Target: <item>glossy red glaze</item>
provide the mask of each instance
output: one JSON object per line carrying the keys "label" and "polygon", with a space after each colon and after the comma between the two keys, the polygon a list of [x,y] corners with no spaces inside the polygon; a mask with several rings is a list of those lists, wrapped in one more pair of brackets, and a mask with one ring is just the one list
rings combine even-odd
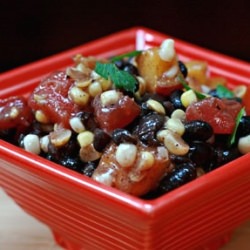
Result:
{"label": "glossy red glaze", "polygon": [[96,97],[93,102],[95,117],[100,127],[106,130],[107,131],[111,131],[118,128],[123,128],[134,120],[140,113],[140,108],[133,99],[127,96],[122,95],[122,93],[120,93],[121,96],[118,102],[114,104],[107,106],[103,106],[102,104],[99,96]]}
{"label": "glossy red glaze", "polygon": [[237,116],[243,106],[238,102],[234,100],[226,100],[228,99],[223,100],[213,97],[209,97],[211,98],[206,98],[198,102],[196,102],[188,106],[186,110],[186,117],[188,121],[196,120],[200,120],[205,121],[211,125],[215,134],[229,134],[233,133],[235,127],[236,121]]}
{"label": "glossy red glaze", "polygon": [[6,98],[0,100],[0,121],[1,119],[0,128],[1,130],[13,128],[17,126],[19,127],[20,131],[26,127],[27,128],[31,123],[33,119],[32,111],[28,105],[27,106],[27,101],[24,97],[20,96],[15,96],[13,97]]}
{"label": "glossy red glaze", "polygon": [[[249,165],[250,155],[246,155],[159,198],[146,201],[126,194],[114,189],[101,185],[86,177],[27,152],[0,140],[0,186],[4,188],[9,195],[13,197],[20,206],[35,217],[48,225],[54,233],[56,241],[64,247],[73,250],[83,249],[87,250],[134,249],[160,250],[169,249],[217,249],[225,243],[230,237],[230,232],[245,220],[250,218],[250,170]],[[53,71],[70,65],[72,56],[78,53],[86,55],[109,56],[137,49],[142,49],[160,44],[167,36],[158,32],[142,27],[135,27],[106,37],[51,57],[5,73],[0,76],[1,86],[0,98],[10,96],[15,92],[28,96],[43,76]],[[231,86],[242,84],[250,85],[250,75],[249,64],[175,39],[176,43],[176,48],[181,60],[194,59],[205,60],[209,63],[212,75],[220,75],[227,78]]]}
{"label": "glossy red glaze", "polygon": [[183,88],[183,85],[181,84],[176,84],[164,86],[157,84],[155,91],[157,93],[161,95],[168,96],[175,90]]}
{"label": "glossy red glaze", "polygon": [[61,124],[65,127],[68,127],[70,118],[79,112],[80,112],[79,106],[78,106],[68,97],[68,93],[74,82],[73,80],[68,78],[65,72],[61,71],[57,71],[52,73],[47,77],[41,80],[39,84],[32,93],[29,98],[29,105],[32,109],[36,110],[40,110],[49,118],[51,122]]}

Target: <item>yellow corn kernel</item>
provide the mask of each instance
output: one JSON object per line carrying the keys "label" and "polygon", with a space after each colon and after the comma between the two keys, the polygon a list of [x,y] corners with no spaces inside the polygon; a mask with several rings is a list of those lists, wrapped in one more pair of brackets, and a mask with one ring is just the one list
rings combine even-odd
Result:
{"label": "yellow corn kernel", "polygon": [[12,119],[15,119],[19,114],[19,112],[17,108],[16,107],[12,107],[10,111],[10,114],[9,114]]}
{"label": "yellow corn kernel", "polygon": [[37,110],[35,113],[35,119],[39,122],[44,124],[48,124],[50,121],[48,117],[46,116],[42,110]]}
{"label": "yellow corn kernel", "polygon": [[67,144],[71,137],[72,133],[72,131],[68,129],[60,128],[59,128],[54,131],[50,133],[50,140],[52,144],[56,147],[60,147],[66,144]]}
{"label": "yellow corn kernel", "polygon": [[102,90],[105,91],[109,90],[111,88],[112,84],[113,83],[109,80],[102,78],[100,78],[99,81],[101,85]]}
{"label": "yellow corn kernel", "polygon": [[80,80],[76,81],[75,85],[80,88],[85,88],[89,86],[91,84],[92,80],[90,79],[86,79],[84,80]]}
{"label": "yellow corn kernel", "polygon": [[90,96],[94,97],[102,93],[102,88],[101,84],[97,81],[94,82],[88,86],[88,91],[90,95]]}
{"label": "yellow corn kernel", "polygon": [[72,87],[70,90],[69,95],[72,100],[78,105],[82,106],[86,106],[89,100],[89,94],[87,93],[81,89],[77,87]]}
{"label": "yellow corn kernel", "polygon": [[233,90],[234,95],[239,98],[243,98],[247,91],[247,87],[244,85],[239,85],[241,86],[236,86]]}
{"label": "yellow corn kernel", "polygon": [[182,121],[185,121],[186,117],[186,115],[185,111],[184,111],[181,109],[177,109],[173,111],[171,115],[171,118],[178,119]]}
{"label": "yellow corn kernel", "polygon": [[101,102],[102,106],[107,106],[115,104],[119,101],[120,95],[118,91],[114,90],[109,90],[104,92],[103,92],[100,97]]}
{"label": "yellow corn kernel", "polygon": [[164,61],[170,62],[174,59],[176,52],[175,53],[174,40],[172,39],[167,39],[163,41],[161,45],[159,50],[159,54],[160,58]]}
{"label": "yellow corn kernel", "polygon": [[170,130],[165,130],[164,140],[164,144],[166,148],[167,148],[170,153],[177,155],[184,155],[188,153],[189,149],[189,145],[184,141],[180,135]]}
{"label": "yellow corn kernel", "polygon": [[94,134],[92,132],[88,131],[84,131],[80,133],[79,133],[77,137],[77,140],[80,146],[81,147],[85,147],[89,145],[93,142],[94,138]]}
{"label": "yellow corn kernel", "polygon": [[183,135],[185,131],[185,127],[183,123],[182,124],[181,120],[175,118],[171,118],[167,120],[166,124],[166,128],[172,130],[174,132],[175,132],[181,136]]}
{"label": "yellow corn kernel", "polygon": [[152,110],[157,112],[157,113],[165,115],[165,109],[161,103],[152,99],[149,99],[147,102],[147,104],[148,108]]}
{"label": "yellow corn kernel", "polygon": [[145,151],[141,153],[138,165],[137,164],[137,169],[142,170],[140,171],[146,170],[152,167],[153,167],[155,160],[153,154],[150,152]]}
{"label": "yellow corn kernel", "polygon": [[184,107],[188,107],[191,104],[198,101],[197,97],[195,93],[192,89],[185,91],[181,96],[181,101]]}

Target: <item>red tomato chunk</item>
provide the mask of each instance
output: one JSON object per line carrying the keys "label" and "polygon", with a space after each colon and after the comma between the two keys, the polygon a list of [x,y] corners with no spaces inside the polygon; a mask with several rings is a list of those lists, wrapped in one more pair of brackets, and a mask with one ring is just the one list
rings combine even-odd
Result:
{"label": "red tomato chunk", "polygon": [[186,111],[186,117],[187,121],[196,120],[201,120],[207,122],[211,125],[213,129],[215,134],[231,134],[233,131],[235,126],[236,120],[237,115],[242,107],[242,106],[239,102],[232,100],[222,99],[211,97],[212,98],[207,98],[201,101],[194,103],[189,106]]}
{"label": "red tomato chunk", "polygon": [[95,117],[100,127],[108,131],[111,131],[117,128],[123,128],[134,120],[140,113],[140,108],[131,97],[125,96],[120,93],[120,99],[114,104],[106,106],[103,106],[100,99],[100,96],[97,96],[94,100],[93,104],[94,108]]}
{"label": "red tomato chunk", "polygon": [[29,106],[28,108],[27,102],[24,97],[11,97],[6,99],[0,100],[0,128],[1,130],[13,128],[19,126],[19,130],[30,125],[33,119],[32,112],[30,108]]}
{"label": "red tomato chunk", "polygon": [[74,103],[69,97],[68,94],[69,90],[72,86],[74,84],[74,80],[68,78],[65,72],[55,72],[43,80],[40,85],[36,88],[32,94],[29,99],[29,104],[32,109],[36,110],[40,110],[49,118],[52,123],[60,123],[66,127],[68,126],[70,117],[78,113],[80,110],[79,106]]}

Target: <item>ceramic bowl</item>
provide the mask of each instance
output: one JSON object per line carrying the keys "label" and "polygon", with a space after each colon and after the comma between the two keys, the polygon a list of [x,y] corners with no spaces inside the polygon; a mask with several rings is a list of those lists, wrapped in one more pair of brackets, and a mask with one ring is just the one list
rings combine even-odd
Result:
{"label": "ceramic bowl", "polygon": [[[217,249],[229,240],[231,232],[243,222],[250,218],[250,154],[245,155],[175,190],[158,198],[150,200],[145,200],[123,193],[118,190],[100,184],[87,177],[72,171],[8,143],[0,139],[0,186],[26,211],[50,227],[58,244],[66,249],[77,250],[105,250],[122,249],[126,250],[203,249]],[[169,36],[144,27],[134,27],[116,33],[39,61],[18,68],[4,73],[0,77],[0,99],[17,93],[27,97],[43,76],[55,70],[64,68],[72,64],[72,58],[75,54],[92,55],[100,57],[108,57],[137,49],[143,49],[158,45]],[[231,86],[242,84],[250,85],[250,72],[248,63],[202,48],[174,38],[177,52],[181,60],[197,59],[208,62],[211,75],[217,75],[225,77]]]}

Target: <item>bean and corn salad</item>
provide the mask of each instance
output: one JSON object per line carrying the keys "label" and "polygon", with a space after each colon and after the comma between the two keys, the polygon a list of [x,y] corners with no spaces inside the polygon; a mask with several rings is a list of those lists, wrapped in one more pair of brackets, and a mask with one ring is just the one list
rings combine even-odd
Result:
{"label": "bean and corn salad", "polygon": [[246,111],[246,97],[249,88],[243,85],[228,90],[226,78],[210,77],[207,62],[193,60],[186,62],[180,61],[175,50],[174,39],[165,39],[160,46],[139,51],[135,51],[109,59],[99,59],[78,54],[73,57],[73,66],[50,74],[44,78],[27,99],[21,96],[15,96],[0,100],[0,138],[23,148],[27,151],[31,152],[89,177],[96,181],[130,194],[144,198],[155,198],[191,181],[233,160],[250,151],[250,118]]}

